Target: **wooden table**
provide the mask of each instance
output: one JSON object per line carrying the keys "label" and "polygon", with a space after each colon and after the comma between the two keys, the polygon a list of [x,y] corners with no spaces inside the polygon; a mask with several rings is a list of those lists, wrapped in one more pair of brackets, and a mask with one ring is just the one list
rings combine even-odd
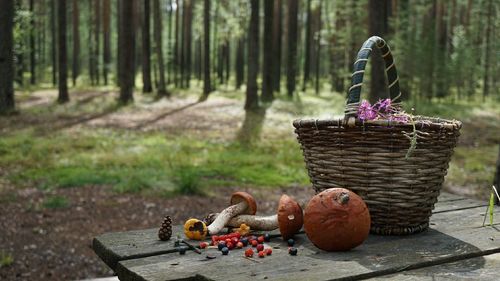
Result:
{"label": "wooden table", "polygon": [[[157,240],[157,229],[102,234],[93,240],[93,249],[100,258],[115,271],[120,280],[286,280],[358,280],[371,278],[389,280],[500,280],[500,228],[500,208],[496,207],[496,224],[492,226],[482,227],[486,203],[442,193],[431,218],[431,229],[419,234],[397,237],[370,235],[364,244],[348,252],[330,253],[319,250],[311,244],[303,233],[296,236],[298,256],[289,256],[286,244],[279,238],[274,238],[267,244],[273,248],[273,255],[262,259],[257,258],[249,259],[243,257],[243,250],[232,250],[228,256],[223,256],[215,249],[207,249],[200,255],[188,250],[185,255],[180,255],[174,245],[175,238],[165,242]],[[174,234],[182,234],[181,226],[173,228]],[[206,259],[206,253],[214,254],[216,259]]]}

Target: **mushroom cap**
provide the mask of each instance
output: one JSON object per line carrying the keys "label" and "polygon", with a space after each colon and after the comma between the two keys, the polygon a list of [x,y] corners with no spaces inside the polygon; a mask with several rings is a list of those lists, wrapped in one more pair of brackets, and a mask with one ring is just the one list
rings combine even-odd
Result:
{"label": "mushroom cap", "polygon": [[241,192],[236,192],[232,194],[230,202],[231,205],[235,205],[243,201],[247,203],[247,207],[245,211],[241,214],[255,215],[255,214],[257,210],[256,202],[253,197],[249,193],[240,191]]}
{"label": "mushroom cap", "polygon": [[371,220],[368,208],[364,201],[356,194],[344,188],[331,188],[323,191],[314,196],[309,202],[304,214],[304,228],[307,236],[316,247],[328,251],[347,251],[361,244],[368,236],[370,229]]}
{"label": "mushroom cap", "polygon": [[285,239],[289,239],[302,228],[303,222],[303,213],[302,209],[298,203],[289,196],[284,194],[280,197],[279,204],[277,214],[278,222],[281,235]]}

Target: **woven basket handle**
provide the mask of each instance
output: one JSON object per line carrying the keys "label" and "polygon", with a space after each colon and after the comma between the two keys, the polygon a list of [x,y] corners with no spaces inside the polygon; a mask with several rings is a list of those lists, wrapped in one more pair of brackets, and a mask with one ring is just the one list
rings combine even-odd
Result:
{"label": "woven basket handle", "polygon": [[349,117],[357,117],[357,111],[360,101],[361,87],[363,83],[363,78],[366,65],[374,46],[378,47],[385,63],[385,70],[387,75],[389,91],[393,102],[395,102],[400,96],[399,80],[396,68],[390,48],[382,38],[377,36],[373,36],[364,42],[364,43],[359,51],[358,50],[357,58],[354,64],[354,68],[352,76],[351,85],[348,91],[348,95],[345,113],[346,120]]}

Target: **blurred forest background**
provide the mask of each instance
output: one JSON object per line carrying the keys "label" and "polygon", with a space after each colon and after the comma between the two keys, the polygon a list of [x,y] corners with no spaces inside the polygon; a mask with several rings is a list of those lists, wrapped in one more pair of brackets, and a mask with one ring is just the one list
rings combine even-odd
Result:
{"label": "blurred forest background", "polygon": [[[284,191],[306,198],[312,193],[300,150],[293,133],[292,120],[305,117],[342,117],[353,64],[358,50],[369,36],[378,35],[386,39],[394,54],[405,110],[412,113],[460,120],[464,122],[461,138],[451,162],[444,188],[448,191],[486,199],[495,176],[500,140],[500,69],[499,2],[495,0],[330,0],[1,0],[0,6],[0,210],[4,215],[0,222],[0,279],[30,273],[48,279],[60,273],[63,279],[105,275],[109,273],[85,245],[92,236],[100,232],[157,226],[163,213],[171,214],[177,221],[205,213],[207,204],[223,205],[227,198],[218,197],[234,189],[248,189],[264,200]],[[383,62],[376,52],[371,60],[362,95],[371,102],[387,96]],[[69,265],[59,265],[59,252],[67,251],[68,247],[77,251]],[[83,227],[73,220],[68,209],[75,210],[81,220],[93,222]],[[187,198],[197,198],[199,204],[190,208]],[[27,246],[13,237],[35,242]],[[58,225],[59,235],[49,229]],[[110,218],[112,214],[120,214],[122,218]]]}

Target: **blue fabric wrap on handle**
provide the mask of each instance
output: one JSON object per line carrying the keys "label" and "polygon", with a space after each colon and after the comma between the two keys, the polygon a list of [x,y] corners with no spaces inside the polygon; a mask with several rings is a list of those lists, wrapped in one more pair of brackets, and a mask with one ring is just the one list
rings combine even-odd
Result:
{"label": "blue fabric wrap on handle", "polygon": [[347,117],[356,117],[357,113],[352,111],[352,106],[360,102],[361,89],[363,81],[364,71],[369,58],[374,46],[375,46],[379,49],[385,63],[385,70],[387,75],[390,97],[395,101],[399,98],[400,92],[398,75],[392,54],[389,47],[386,43],[385,40],[377,36],[373,36],[366,40],[358,52],[356,60],[354,64],[354,68],[351,81],[351,85],[348,92],[345,116]]}

